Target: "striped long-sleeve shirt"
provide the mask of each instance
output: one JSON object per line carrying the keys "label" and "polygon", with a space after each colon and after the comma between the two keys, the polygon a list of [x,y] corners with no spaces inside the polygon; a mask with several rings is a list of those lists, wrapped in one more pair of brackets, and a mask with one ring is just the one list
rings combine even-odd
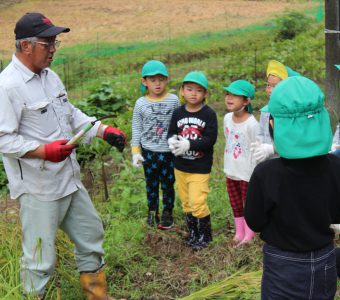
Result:
{"label": "striped long-sleeve shirt", "polygon": [[172,114],[175,109],[180,106],[178,98],[176,95],[168,93],[165,97],[159,100],[150,99],[148,96],[143,96],[136,101],[133,114],[132,127],[132,138],[131,145],[133,154],[140,153],[140,149],[141,147],[148,150],[156,152],[170,152],[170,150],[167,141],[167,134]]}

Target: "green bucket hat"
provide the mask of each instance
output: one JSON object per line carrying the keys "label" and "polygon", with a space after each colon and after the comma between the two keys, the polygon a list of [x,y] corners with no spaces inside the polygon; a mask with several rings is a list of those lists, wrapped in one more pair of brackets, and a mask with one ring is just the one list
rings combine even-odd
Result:
{"label": "green bucket hat", "polygon": [[[143,65],[143,66],[141,74],[143,78],[148,77],[146,76],[162,75],[166,77],[168,77],[168,72],[166,66],[161,61],[155,60],[151,60],[147,62]],[[140,88],[141,92],[143,96],[145,95],[147,88],[142,84],[141,83]]]}
{"label": "green bucket hat", "polygon": [[[245,80],[237,80],[233,82],[228,86],[223,88],[225,90],[231,93],[232,94],[240,96],[244,96],[251,99],[254,99],[255,93],[255,89],[253,85],[249,82]],[[247,106],[248,112],[251,113],[252,113],[253,110],[251,105],[250,102]]]}
{"label": "green bucket hat", "polygon": [[266,110],[273,116],[274,122],[274,144],[280,156],[289,159],[298,159],[305,158],[327,154],[330,150],[332,141],[332,132],[329,115],[324,106],[324,95],[318,85],[308,78],[301,76],[294,76],[281,81],[275,88],[272,93]]}
{"label": "green bucket hat", "polygon": [[193,72],[189,72],[184,78],[182,82],[184,83],[187,82],[192,82],[197,84],[205,88],[206,89],[208,89],[208,80],[204,73],[199,71],[191,71]]}

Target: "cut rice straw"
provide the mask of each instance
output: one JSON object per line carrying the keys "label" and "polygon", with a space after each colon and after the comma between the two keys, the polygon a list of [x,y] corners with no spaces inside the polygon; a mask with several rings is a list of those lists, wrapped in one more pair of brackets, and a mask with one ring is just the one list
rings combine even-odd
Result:
{"label": "cut rice straw", "polygon": [[197,300],[220,299],[246,299],[245,294],[253,297],[248,299],[254,299],[254,296],[260,294],[260,287],[262,274],[262,270],[252,272],[244,273],[244,268],[219,282],[214,283],[204,288],[185,297],[177,300]]}

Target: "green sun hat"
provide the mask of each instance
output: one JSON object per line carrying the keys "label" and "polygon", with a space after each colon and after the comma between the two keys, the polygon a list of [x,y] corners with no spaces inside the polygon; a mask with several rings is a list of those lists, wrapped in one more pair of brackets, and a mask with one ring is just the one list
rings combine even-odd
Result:
{"label": "green sun hat", "polygon": [[340,70],[340,65],[335,65],[336,68]]}
{"label": "green sun hat", "polygon": [[253,85],[249,82],[245,80],[237,80],[233,82],[228,86],[223,88],[225,90],[231,93],[232,94],[240,96],[244,96],[248,98],[253,99],[255,95],[255,89]]}
{"label": "green sun hat", "polygon": [[301,74],[295,71],[289,67],[287,66],[285,66],[286,69],[288,73],[288,77],[297,76],[301,76]]}
{"label": "green sun hat", "polygon": [[324,101],[325,97],[318,85],[308,78],[301,76],[293,76],[282,81],[276,86],[271,95],[267,108],[274,120],[274,144],[280,156],[289,159],[298,159],[305,158],[327,154],[330,150],[332,142],[332,132],[329,115],[324,106]]}
{"label": "green sun hat", "polygon": [[162,75],[166,77],[168,77],[168,72],[166,66],[161,61],[155,60],[151,60],[147,62],[146,62],[143,67],[142,70],[142,76],[143,78],[147,76]]}
{"label": "green sun hat", "polygon": [[[166,77],[168,77],[168,72],[166,66],[161,61],[155,60],[151,60],[147,62],[143,65],[143,66],[141,74],[143,78],[148,77],[146,76],[162,75]],[[143,96],[146,94],[147,88],[141,82],[140,86],[140,90]]]}
{"label": "green sun hat", "polygon": [[[237,80],[233,82],[228,86],[223,88],[225,90],[232,94],[240,96],[244,96],[251,99],[254,99],[255,93],[255,89],[253,85],[249,82],[245,80]],[[250,103],[247,105],[247,109],[249,113],[252,113],[253,111],[252,106]]]}
{"label": "green sun hat", "polygon": [[208,88],[208,80],[204,73],[199,71],[191,71],[193,72],[189,72],[184,78],[182,82],[184,83],[187,82],[192,82],[197,84],[203,87],[207,90]]}

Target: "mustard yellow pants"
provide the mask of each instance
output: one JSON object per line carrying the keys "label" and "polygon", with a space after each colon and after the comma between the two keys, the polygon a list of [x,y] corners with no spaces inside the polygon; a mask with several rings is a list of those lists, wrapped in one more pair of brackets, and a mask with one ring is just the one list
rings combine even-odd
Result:
{"label": "mustard yellow pants", "polygon": [[207,198],[209,191],[209,180],[210,174],[200,174],[183,172],[175,169],[176,187],[182,204],[182,208],[185,213],[192,213],[193,216],[197,218],[203,218],[210,215],[209,208],[207,204]]}

